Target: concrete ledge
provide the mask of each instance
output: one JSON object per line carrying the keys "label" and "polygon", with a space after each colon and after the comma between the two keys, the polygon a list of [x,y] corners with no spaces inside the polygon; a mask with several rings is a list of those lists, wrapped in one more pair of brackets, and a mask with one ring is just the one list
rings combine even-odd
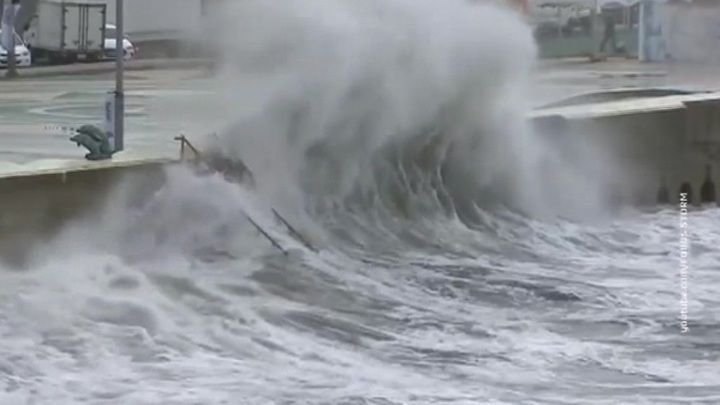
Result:
{"label": "concrete ledge", "polygon": [[651,205],[655,203],[662,185],[668,191],[670,203],[677,203],[680,187],[687,183],[693,190],[691,204],[695,205],[713,201],[701,201],[698,192],[707,178],[708,168],[711,179],[720,179],[720,93],[702,93],[597,103],[535,110],[529,116],[541,136],[545,137],[558,151],[569,150],[568,154],[578,156],[571,151],[584,147],[592,151],[603,150],[617,168],[613,186],[623,202],[632,205]]}
{"label": "concrete ledge", "polygon": [[[115,71],[115,61],[108,62],[88,63],[78,63],[70,65],[54,66],[44,66],[24,68],[18,69],[19,75],[17,79],[72,75],[79,75],[109,73]],[[149,59],[145,60],[133,60],[124,62],[126,71],[134,71],[164,69],[192,69],[207,68],[211,66],[211,61],[204,59]]]}
{"label": "concrete ledge", "polygon": [[123,198],[127,201],[143,201],[165,182],[165,170],[167,165],[176,164],[180,161],[161,156],[145,155],[129,152],[121,152],[113,160],[94,162],[79,160],[40,162],[23,167],[0,172],[0,261],[18,266],[24,264],[34,245],[50,238],[66,224],[72,220],[98,214],[106,204],[107,198],[119,185],[123,184]]}
{"label": "concrete ledge", "polygon": [[529,118],[534,119],[546,116],[562,116],[568,119],[592,119],[624,116],[685,109],[686,103],[714,103],[720,100],[720,93],[701,93],[697,94],[687,94],[659,97],[632,99],[581,105],[538,109],[531,112]]}
{"label": "concrete ledge", "polygon": [[14,165],[10,167],[0,169],[0,191],[4,184],[10,181],[24,180],[35,181],[40,178],[58,176],[65,177],[82,172],[110,169],[118,169],[157,164],[167,164],[180,162],[180,160],[154,153],[128,150],[117,153],[112,159],[97,161],[91,161],[84,159],[63,159],[35,161],[24,165]]}

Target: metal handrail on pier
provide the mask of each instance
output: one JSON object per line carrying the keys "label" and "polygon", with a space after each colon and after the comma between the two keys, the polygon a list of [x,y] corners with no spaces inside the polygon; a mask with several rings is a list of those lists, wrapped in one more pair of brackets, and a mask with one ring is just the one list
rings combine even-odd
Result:
{"label": "metal handrail on pier", "polygon": [[193,153],[195,159],[200,159],[201,155],[200,151],[195,147],[192,144],[185,135],[181,134],[181,135],[174,138],[174,140],[179,141],[181,144],[180,154],[181,160],[185,160],[185,153],[186,147],[190,149]]}
{"label": "metal handrail on pier", "polygon": [[[320,252],[306,237],[299,232],[275,209],[271,208],[275,220],[280,222],[288,231],[292,237],[303,245],[308,249],[316,253]],[[285,256],[289,256],[289,251],[284,248],[281,244],[264,229],[246,212],[244,214],[252,226],[276,248]],[[202,161],[201,152],[189,141],[185,135],[181,134],[173,139],[181,143],[181,151],[180,149],[181,161],[185,160],[186,147],[191,150],[194,156],[193,160],[197,163]]]}

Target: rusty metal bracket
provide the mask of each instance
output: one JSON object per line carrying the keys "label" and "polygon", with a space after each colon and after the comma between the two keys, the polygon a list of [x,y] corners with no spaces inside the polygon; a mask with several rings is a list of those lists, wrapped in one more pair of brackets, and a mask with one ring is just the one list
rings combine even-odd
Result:
{"label": "rusty metal bracket", "polygon": [[193,152],[194,158],[195,160],[199,160],[201,158],[201,154],[199,150],[195,147],[191,143],[184,134],[179,135],[173,139],[180,142],[180,159],[185,161],[186,157],[186,148]]}

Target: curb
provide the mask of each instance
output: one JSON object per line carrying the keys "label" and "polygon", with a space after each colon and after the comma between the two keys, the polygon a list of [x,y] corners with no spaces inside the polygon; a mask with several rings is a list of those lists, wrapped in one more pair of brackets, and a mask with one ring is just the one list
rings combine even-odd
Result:
{"label": "curb", "polygon": [[[10,79],[0,76],[0,79],[9,81],[16,80],[21,80],[27,78],[34,78],[58,76],[65,76],[106,73],[114,72],[116,67],[115,61],[109,62],[89,63],[58,66],[49,66],[22,68],[18,69],[18,77]],[[126,61],[124,65],[125,71],[136,71],[162,69],[189,69],[208,68],[213,64],[209,61],[204,59],[151,59],[147,60],[138,60]]]}

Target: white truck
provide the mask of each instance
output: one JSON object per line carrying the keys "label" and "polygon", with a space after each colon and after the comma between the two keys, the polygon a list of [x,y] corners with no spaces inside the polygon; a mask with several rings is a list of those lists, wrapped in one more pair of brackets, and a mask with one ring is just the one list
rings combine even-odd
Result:
{"label": "white truck", "polygon": [[[125,0],[124,5],[124,32],[140,49],[140,53],[143,57],[162,56],[175,56],[180,50],[182,44],[192,41],[202,25],[204,8],[209,4],[217,3],[219,0]],[[107,5],[107,23],[116,25],[116,0],[85,0],[94,3]]]}
{"label": "white truck", "polygon": [[50,63],[71,63],[79,59],[97,60],[103,58],[107,9],[106,5],[85,1],[40,0],[35,12],[30,19],[24,34],[24,39],[31,51],[34,60],[45,59]]}

